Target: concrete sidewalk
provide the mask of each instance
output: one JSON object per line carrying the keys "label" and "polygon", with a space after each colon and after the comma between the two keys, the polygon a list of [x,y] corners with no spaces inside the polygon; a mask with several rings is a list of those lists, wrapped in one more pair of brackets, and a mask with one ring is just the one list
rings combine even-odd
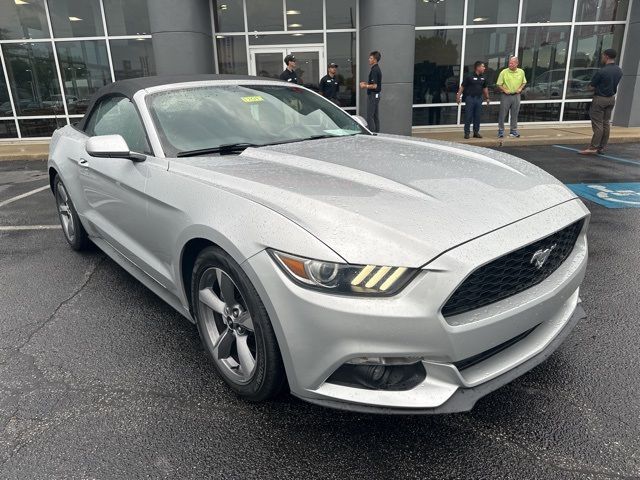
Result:
{"label": "concrete sidewalk", "polygon": [[[507,136],[503,139],[505,145],[514,146],[548,145],[553,144],[574,144],[588,146],[592,134],[591,125],[554,124],[549,126],[531,125],[523,125],[520,129],[521,137],[513,140]],[[481,129],[482,139],[471,138],[466,141],[463,137],[463,126],[433,128],[417,127],[413,129],[413,136],[489,147],[497,146],[498,142],[496,136],[498,128],[494,125],[487,125]],[[47,159],[49,140],[12,140],[8,141],[0,140],[0,160],[40,160]],[[610,143],[623,143],[640,142],[640,127],[629,128],[612,126],[611,130]]]}
{"label": "concrete sidewalk", "polygon": [[[549,126],[529,125],[524,124],[519,129],[521,138],[509,138],[507,133],[504,139],[504,144],[511,146],[524,146],[562,144],[571,144],[582,145],[586,148],[589,144],[592,134],[591,125],[554,124]],[[498,144],[496,125],[488,125],[481,128],[480,132],[483,137],[482,139],[472,138],[465,140],[462,126],[442,128],[413,128],[413,136],[419,137],[488,147],[492,147]],[[612,126],[610,136],[609,143],[631,143],[640,141],[640,127],[629,128]]]}

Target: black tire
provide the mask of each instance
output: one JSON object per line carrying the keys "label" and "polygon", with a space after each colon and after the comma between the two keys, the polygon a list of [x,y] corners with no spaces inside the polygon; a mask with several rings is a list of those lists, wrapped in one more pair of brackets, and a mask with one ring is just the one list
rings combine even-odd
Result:
{"label": "black tire", "polygon": [[[282,391],[286,378],[279,348],[268,314],[253,285],[240,266],[228,254],[218,247],[208,247],[199,254],[193,269],[191,283],[191,301],[201,340],[219,374],[236,394],[248,400],[256,402],[274,398]],[[218,269],[227,274],[240,294],[253,323],[252,340],[255,357],[255,366],[250,377],[242,382],[234,380],[224,363],[216,358],[214,340],[208,332],[211,328],[211,317],[205,321],[206,315],[214,315],[216,323],[224,319],[222,315],[206,311],[207,307],[199,299],[200,286],[205,283],[212,269]]]}
{"label": "black tire", "polygon": [[86,250],[91,244],[88,235],[81,222],[74,205],[60,177],[56,176],[54,183],[54,193],[59,218],[65,238],[73,250],[79,251]]}

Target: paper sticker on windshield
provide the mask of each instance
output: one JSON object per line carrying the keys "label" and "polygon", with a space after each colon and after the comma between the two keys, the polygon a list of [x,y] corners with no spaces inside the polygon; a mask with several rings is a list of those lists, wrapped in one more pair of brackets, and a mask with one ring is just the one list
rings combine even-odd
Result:
{"label": "paper sticker on windshield", "polygon": [[265,101],[264,100],[261,96],[245,96],[247,97],[242,97],[242,101],[245,103],[253,103]]}

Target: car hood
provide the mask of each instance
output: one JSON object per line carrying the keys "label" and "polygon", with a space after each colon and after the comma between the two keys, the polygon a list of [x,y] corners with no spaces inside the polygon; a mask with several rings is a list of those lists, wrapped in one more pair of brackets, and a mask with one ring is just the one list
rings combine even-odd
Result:
{"label": "car hood", "polygon": [[[477,237],[574,198],[573,194],[556,179],[528,162],[504,153],[481,148],[387,135],[360,135],[247,149],[240,155],[180,158],[169,161],[171,170],[234,192],[277,211],[310,232],[348,262],[355,264],[375,264],[414,267],[422,266],[443,252]],[[304,246],[299,251],[290,253],[304,255]]]}

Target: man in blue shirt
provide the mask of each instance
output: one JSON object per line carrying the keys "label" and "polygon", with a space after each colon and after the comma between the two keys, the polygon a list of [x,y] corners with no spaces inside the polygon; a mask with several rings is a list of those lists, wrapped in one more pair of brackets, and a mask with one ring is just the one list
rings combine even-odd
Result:
{"label": "man in blue shirt", "polygon": [[615,104],[615,95],[617,92],[617,87],[623,75],[622,69],[614,63],[617,53],[614,49],[607,49],[602,53],[601,60],[604,65],[599,71],[595,73],[590,82],[589,88],[594,90],[594,94],[590,110],[590,116],[592,124],[593,133],[591,144],[579,153],[583,154],[602,154],[608,142],[610,130],[610,123],[612,111]]}

